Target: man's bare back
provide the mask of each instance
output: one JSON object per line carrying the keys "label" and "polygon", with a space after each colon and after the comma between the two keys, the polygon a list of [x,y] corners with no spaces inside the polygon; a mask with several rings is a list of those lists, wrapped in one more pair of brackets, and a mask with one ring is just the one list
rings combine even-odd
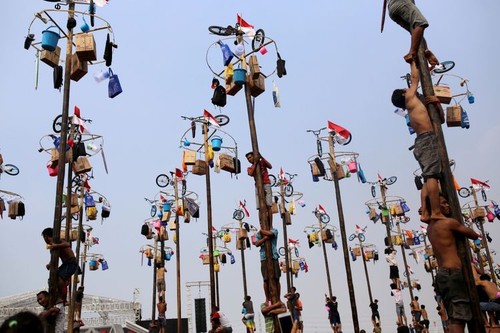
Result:
{"label": "man's bare back", "polygon": [[458,254],[455,237],[460,236],[464,236],[470,239],[477,239],[478,235],[471,229],[463,225],[453,218],[446,217],[448,218],[434,220],[433,218],[427,227],[427,234],[434,250],[434,254],[437,260],[439,268],[444,268],[461,269],[462,265],[462,261]]}
{"label": "man's bare back", "polygon": [[417,136],[423,133],[428,132],[433,130],[432,124],[426,107],[422,102],[417,94],[417,90],[419,82],[419,74],[418,70],[414,61],[411,64],[411,86],[406,90],[405,95],[405,101],[412,128],[415,130]]}
{"label": "man's bare back", "polygon": [[157,307],[159,314],[164,314],[166,312],[167,306],[166,302],[159,302],[158,304],[157,302]]}

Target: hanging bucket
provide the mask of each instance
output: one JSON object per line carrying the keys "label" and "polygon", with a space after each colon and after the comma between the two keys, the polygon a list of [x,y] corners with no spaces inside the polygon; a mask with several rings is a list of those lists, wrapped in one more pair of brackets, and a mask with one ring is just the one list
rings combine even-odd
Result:
{"label": "hanging bucket", "polygon": [[90,259],[89,262],[89,266],[90,270],[97,270],[98,268],[98,264],[96,260],[94,259]]}
{"label": "hanging bucket", "polygon": [[90,29],[90,28],[86,21],[84,17],[83,18],[83,23],[80,27],[81,31],[85,33],[89,31]]}
{"label": "hanging bucket", "polygon": [[222,140],[223,139],[218,136],[214,136],[211,140],[212,146],[212,150],[215,151],[219,151],[221,150]]}
{"label": "hanging bucket", "polygon": [[246,80],[246,71],[245,69],[237,68],[239,69],[234,69],[234,73],[233,78],[234,83],[238,85],[242,85],[245,84]]}
{"label": "hanging bucket", "polygon": [[347,167],[348,165],[348,169],[350,173],[356,173],[357,171],[357,165],[356,161],[352,160],[349,163],[348,161]]}
{"label": "hanging bucket", "polygon": [[49,30],[49,29],[53,28],[57,28],[55,26],[51,26],[42,32],[42,45],[41,43],[42,48],[49,51],[53,51],[56,49],[60,36],[58,32],[57,33],[53,31]]}
{"label": "hanging bucket", "polygon": [[163,212],[169,212],[171,211],[171,207],[170,203],[164,203],[163,206]]}

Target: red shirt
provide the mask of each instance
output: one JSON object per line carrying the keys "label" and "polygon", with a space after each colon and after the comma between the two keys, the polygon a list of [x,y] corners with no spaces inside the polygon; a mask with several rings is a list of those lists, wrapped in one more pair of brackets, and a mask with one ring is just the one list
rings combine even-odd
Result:
{"label": "red shirt", "polygon": [[[263,160],[260,160],[259,163],[261,167],[262,178],[263,180],[263,184],[271,184],[269,177],[268,169],[266,168],[265,163]],[[251,169],[254,166],[251,166],[247,168],[247,173],[249,173]]]}

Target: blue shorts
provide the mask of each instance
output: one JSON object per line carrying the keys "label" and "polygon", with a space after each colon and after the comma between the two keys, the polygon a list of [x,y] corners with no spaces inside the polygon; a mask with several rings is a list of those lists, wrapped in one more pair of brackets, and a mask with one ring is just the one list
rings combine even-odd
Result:
{"label": "blue shorts", "polygon": [[58,274],[63,280],[67,280],[77,271],[78,267],[77,263],[76,258],[72,258],[67,261],[62,263],[62,264],[58,269]]}

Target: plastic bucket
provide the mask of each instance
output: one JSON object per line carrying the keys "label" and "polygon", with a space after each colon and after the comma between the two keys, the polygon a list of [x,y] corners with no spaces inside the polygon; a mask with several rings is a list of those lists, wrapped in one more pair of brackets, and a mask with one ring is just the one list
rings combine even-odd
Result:
{"label": "plastic bucket", "polygon": [[169,212],[171,210],[171,206],[170,203],[164,203],[163,206],[163,211],[165,212]]}
{"label": "plastic bucket", "polygon": [[245,84],[246,80],[246,71],[245,69],[237,68],[239,69],[234,69],[234,73],[233,77],[234,83],[238,85],[242,85]]}
{"label": "plastic bucket", "polygon": [[356,173],[357,171],[357,163],[355,161],[351,161],[346,165],[348,165],[348,169],[350,173]]}
{"label": "plastic bucket", "polygon": [[80,27],[81,31],[86,33],[87,32],[91,29],[90,28],[85,19],[84,17],[83,19],[83,23]]}
{"label": "plastic bucket", "polygon": [[219,151],[221,150],[222,140],[220,137],[216,136],[215,136],[211,139],[212,149],[214,151]]}
{"label": "plastic bucket", "polygon": [[56,48],[58,43],[59,37],[60,39],[59,33],[50,30],[48,29],[55,28],[53,25],[42,32],[42,41],[41,45],[43,49],[50,51],[54,51]]}

